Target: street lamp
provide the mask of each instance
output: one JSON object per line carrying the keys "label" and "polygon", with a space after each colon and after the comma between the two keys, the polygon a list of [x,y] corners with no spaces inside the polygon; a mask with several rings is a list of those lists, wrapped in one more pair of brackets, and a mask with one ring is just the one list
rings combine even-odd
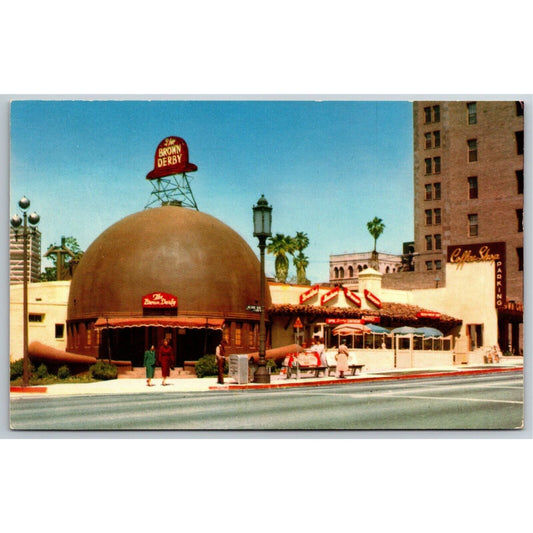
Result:
{"label": "street lamp", "polygon": [[[23,219],[19,215],[15,215],[11,218],[10,222],[15,234],[15,239],[18,240],[18,228],[22,225],[23,249],[23,385],[27,386],[29,382],[29,374],[28,341],[28,245],[28,240],[30,235],[35,235],[35,226],[39,223],[40,217],[37,213],[33,212],[28,217],[27,210],[30,205],[30,200],[24,196],[18,203],[23,212]],[[31,225],[28,229],[28,221]]]}
{"label": "street lamp", "polygon": [[259,348],[259,365],[254,377],[254,381],[258,383],[270,383],[270,375],[266,370],[265,350],[265,255],[266,239],[271,236],[272,206],[269,205],[263,194],[253,209],[254,236],[258,238],[259,242],[261,269],[260,276],[261,276],[260,313]]}

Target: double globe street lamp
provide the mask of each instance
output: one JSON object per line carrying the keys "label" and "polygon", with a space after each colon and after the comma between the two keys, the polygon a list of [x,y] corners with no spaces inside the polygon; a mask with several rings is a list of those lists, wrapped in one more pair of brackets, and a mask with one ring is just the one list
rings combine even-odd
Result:
{"label": "double globe street lamp", "polygon": [[15,234],[15,239],[18,240],[19,228],[22,223],[23,253],[23,385],[27,386],[29,382],[29,373],[30,375],[28,352],[28,257],[28,240],[31,235],[35,235],[36,231],[35,226],[39,223],[40,217],[35,211],[28,216],[27,211],[30,205],[30,200],[24,196],[17,205],[22,209],[23,215],[22,219],[19,215],[15,215],[11,218],[10,222]]}
{"label": "double globe street lamp", "polygon": [[272,207],[269,205],[263,194],[256,204],[253,208],[254,236],[258,238],[259,242],[261,270],[260,275],[261,292],[260,297],[260,310],[259,349],[259,364],[254,376],[254,382],[261,383],[270,383],[270,375],[266,369],[265,348],[265,253],[266,241],[268,237],[271,237]]}

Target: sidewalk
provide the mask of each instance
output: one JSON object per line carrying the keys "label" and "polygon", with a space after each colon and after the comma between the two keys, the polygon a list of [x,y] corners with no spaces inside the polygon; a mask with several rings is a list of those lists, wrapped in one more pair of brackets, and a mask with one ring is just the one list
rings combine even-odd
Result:
{"label": "sidewalk", "polygon": [[316,378],[304,373],[299,380],[292,376],[289,380],[283,375],[276,374],[271,376],[271,383],[267,384],[250,383],[246,384],[238,384],[232,379],[226,377],[224,385],[218,385],[216,377],[168,379],[166,386],[161,386],[161,379],[154,379],[151,387],[147,387],[145,379],[118,379],[91,383],[69,384],[56,384],[45,386],[15,387],[10,388],[11,397],[29,397],[116,394],[127,394],[142,393],[151,394],[185,392],[196,392],[269,389],[275,389],[308,386],[320,386],[343,385],[356,382],[389,381],[401,379],[418,379],[426,377],[438,377],[443,376],[518,371],[523,370],[523,365],[513,361],[503,362],[498,364],[475,366],[464,365],[449,367],[426,369],[395,369],[366,372],[340,379],[333,376]]}

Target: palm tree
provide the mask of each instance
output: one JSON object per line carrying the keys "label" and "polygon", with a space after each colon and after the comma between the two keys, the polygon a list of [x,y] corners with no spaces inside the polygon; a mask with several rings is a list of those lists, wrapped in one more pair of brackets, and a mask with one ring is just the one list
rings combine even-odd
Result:
{"label": "palm tree", "polygon": [[298,255],[293,255],[293,263],[296,269],[297,275],[297,284],[308,284],[309,282],[306,277],[306,269],[309,264],[309,258],[303,254],[303,250],[309,245],[309,239],[307,234],[303,232],[297,232],[295,237],[293,239],[293,244],[295,251],[298,251]]}
{"label": "palm tree", "polygon": [[374,239],[374,248],[372,254],[372,259],[373,267],[377,270],[379,270],[379,265],[378,254],[376,250],[377,240],[384,230],[385,226],[381,218],[373,217],[375,218],[367,223],[367,229]]}
{"label": "palm tree", "polygon": [[367,227],[369,232],[374,239],[374,253],[376,252],[376,248],[377,240],[383,232],[385,228],[385,225],[381,219],[375,216],[373,220],[367,223]]}
{"label": "palm tree", "polygon": [[277,233],[274,237],[270,237],[270,241],[267,247],[267,252],[275,255],[275,268],[277,281],[285,283],[287,278],[289,267],[289,260],[286,254],[293,254],[294,250],[294,243],[292,238],[283,234]]}
{"label": "palm tree", "polygon": [[306,269],[309,264],[308,257],[301,252],[299,252],[297,256],[294,256],[293,261],[296,269],[297,275],[297,284],[309,285],[310,283],[306,276]]}

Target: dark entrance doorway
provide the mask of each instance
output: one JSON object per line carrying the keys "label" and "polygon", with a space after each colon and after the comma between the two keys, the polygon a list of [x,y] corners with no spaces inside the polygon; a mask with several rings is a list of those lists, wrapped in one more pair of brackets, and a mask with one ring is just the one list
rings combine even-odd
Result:
{"label": "dark entrance doorway", "polygon": [[108,359],[108,349],[112,360],[125,361],[131,361],[134,367],[142,367],[144,363],[144,351],[154,344],[156,353],[166,337],[174,352],[175,358],[175,366],[183,367],[185,361],[196,361],[205,354],[214,354],[217,345],[222,337],[222,331],[213,329],[148,327],[125,327],[121,328],[103,329],[99,353],[100,359]]}

